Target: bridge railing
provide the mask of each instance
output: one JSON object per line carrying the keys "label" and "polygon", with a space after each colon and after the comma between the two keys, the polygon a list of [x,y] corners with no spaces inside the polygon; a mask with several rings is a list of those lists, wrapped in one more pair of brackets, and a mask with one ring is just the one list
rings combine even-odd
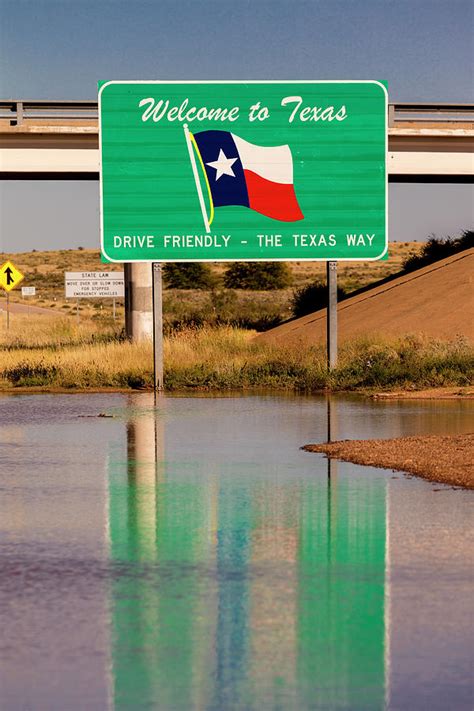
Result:
{"label": "bridge railing", "polygon": [[474,121],[474,104],[466,103],[417,103],[390,103],[388,114],[388,125],[392,127],[395,123],[404,122],[422,121],[431,122],[470,122]]}
{"label": "bridge railing", "polygon": [[98,120],[98,105],[97,101],[71,101],[23,100],[0,100],[0,119],[10,119],[10,125],[21,125],[25,119],[52,120],[82,120],[86,119],[93,120]]}
{"label": "bridge railing", "polygon": [[[10,119],[10,125],[21,125],[25,119],[51,120],[98,120],[98,101],[59,101],[37,100],[0,100],[0,119]],[[424,103],[390,103],[388,113],[388,125],[392,126],[396,123],[408,121],[447,122],[474,122],[474,104],[464,103]]]}

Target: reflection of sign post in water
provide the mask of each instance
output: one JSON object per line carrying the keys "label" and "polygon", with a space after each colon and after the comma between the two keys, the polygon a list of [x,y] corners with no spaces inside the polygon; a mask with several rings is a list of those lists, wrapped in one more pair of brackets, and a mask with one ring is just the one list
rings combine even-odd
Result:
{"label": "reflection of sign post in water", "polygon": [[19,271],[11,261],[6,261],[0,268],[0,286],[7,292],[6,296],[7,304],[7,329],[8,331],[10,322],[9,315],[9,292],[17,286],[24,279],[24,275]]}
{"label": "reflection of sign post in water", "polygon": [[199,594],[199,565],[203,560],[207,563],[209,539],[206,535],[212,516],[206,490],[192,473],[185,485],[176,487],[174,480],[168,488],[164,451],[164,422],[156,408],[154,394],[143,394],[129,396],[130,419],[127,425],[127,462],[120,458],[110,464],[109,495],[110,558],[125,574],[119,574],[111,581],[113,644],[111,659],[115,702],[119,708],[137,708],[141,706],[152,708],[191,708],[201,689],[199,667],[200,661],[211,659],[212,647],[208,642],[209,630],[205,607],[213,597],[209,595],[204,599]]}
{"label": "reflection of sign post in water", "polygon": [[[263,261],[303,261],[374,260],[382,258],[387,251],[386,168],[387,136],[387,90],[381,82],[380,81],[284,81],[146,82],[108,81],[99,83],[99,121],[101,180],[101,246],[104,256],[112,262]],[[330,346],[329,367],[336,365],[335,289],[330,288]],[[337,275],[332,271],[331,286]]]}

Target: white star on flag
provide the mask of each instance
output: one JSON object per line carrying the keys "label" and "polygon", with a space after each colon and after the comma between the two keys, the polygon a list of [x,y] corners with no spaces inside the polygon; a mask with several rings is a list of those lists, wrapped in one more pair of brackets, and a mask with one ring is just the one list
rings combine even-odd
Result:
{"label": "white star on flag", "polygon": [[227,158],[223,150],[221,148],[219,153],[218,160],[206,163],[206,165],[210,166],[216,170],[216,175],[215,179],[216,181],[223,175],[228,175],[232,177],[236,177],[231,167],[238,158]]}

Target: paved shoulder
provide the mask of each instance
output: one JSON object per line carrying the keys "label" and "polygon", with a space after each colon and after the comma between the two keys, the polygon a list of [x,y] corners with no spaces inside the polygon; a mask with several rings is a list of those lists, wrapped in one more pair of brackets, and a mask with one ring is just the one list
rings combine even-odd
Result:
{"label": "paved shoulder", "polygon": [[[54,309],[39,307],[37,306],[10,301],[10,313],[33,313],[39,315],[54,315],[59,316],[64,315]],[[0,302],[0,310],[6,310],[6,299],[1,297]]]}

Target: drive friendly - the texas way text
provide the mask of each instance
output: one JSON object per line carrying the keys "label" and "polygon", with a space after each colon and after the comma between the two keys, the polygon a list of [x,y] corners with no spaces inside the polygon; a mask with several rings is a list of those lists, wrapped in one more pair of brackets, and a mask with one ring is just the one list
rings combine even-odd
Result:
{"label": "drive friendly - the texas way text", "polygon": [[[138,248],[151,249],[179,249],[228,248],[232,242],[232,234],[166,234],[159,237],[152,235],[114,235],[114,248],[134,249]],[[334,234],[296,233],[286,236],[281,234],[273,233],[271,234],[257,234],[247,240],[238,239],[238,243],[246,245],[251,240],[261,248],[295,247],[304,248],[333,247],[338,244],[338,237]],[[371,246],[376,235],[365,233],[351,233],[339,238],[350,247],[362,247]]]}

